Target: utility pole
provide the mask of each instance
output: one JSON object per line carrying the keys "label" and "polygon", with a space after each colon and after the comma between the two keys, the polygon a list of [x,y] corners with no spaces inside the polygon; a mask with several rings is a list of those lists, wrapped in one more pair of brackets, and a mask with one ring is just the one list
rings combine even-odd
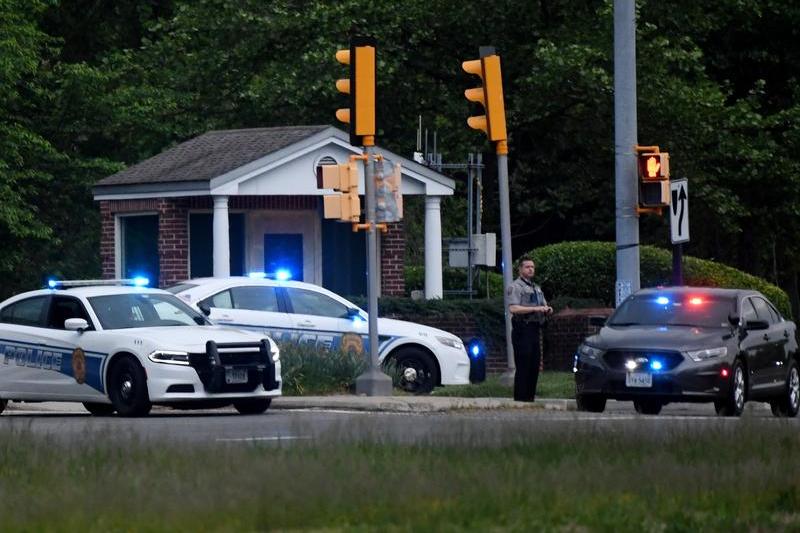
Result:
{"label": "utility pole", "polygon": [[635,44],[636,31],[635,8],[635,0],[614,0],[614,100],[615,122],[615,192],[616,265],[615,302],[617,306],[629,295],[640,288],[640,263],[637,176],[637,158],[635,148],[637,144],[636,49]]}

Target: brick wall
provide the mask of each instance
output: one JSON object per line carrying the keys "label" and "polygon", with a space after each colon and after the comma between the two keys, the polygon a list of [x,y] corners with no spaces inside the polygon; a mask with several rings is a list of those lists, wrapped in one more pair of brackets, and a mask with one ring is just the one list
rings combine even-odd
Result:
{"label": "brick wall", "polygon": [[380,259],[381,265],[381,294],[387,296],[405,296],[405,290],[404,267],[405,245],[405,236],[403,224],[402,221],[388,224],[388,230],[385,234],[381,232],[381,255]]}
{"label": "brick wall", "polygon": [[160,200],[158,205],[159,221],[158,251],[159,259],[159,287],[165,287],[187,279],[189,277],[188,270],[189,241],[188,236],[188,209],[189,201],[185,198],[166,198]]}
{"label": "brick wall", "polygon": [[[575,352],[579,344],[588,336],[597,332],[598,328],[589,324],[589,316],[608,316],[614,310],[602,308],[600,309],[566,309],[551,317],[543,331],[542,367],[546,370],[571,371]],[[454,313],[447,316],[411,316],[407,317],[395,315],[390,317],[424,324],[450,332],[458,336],[466,343],[479,336],[479,329],[473,316],[463,313]],[[497,374],[507,370],[507,359],[504,341],[495,344],[490,340],[484,340],[486,353],[487,373]]]}

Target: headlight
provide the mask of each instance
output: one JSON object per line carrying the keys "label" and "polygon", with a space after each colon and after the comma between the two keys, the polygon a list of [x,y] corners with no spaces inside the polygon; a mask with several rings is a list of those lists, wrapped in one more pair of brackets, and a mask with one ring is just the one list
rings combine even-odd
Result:
{"label": "headlight", "polygon": [[581,344],[578,349],[579,355],[583,358],[592,360],[597,359],[603,355],[604,351],[598,348],[585,344]]}
{"label": "headlight", "polygon": [[189,364],[188,352],[174,351],[158,350],[149,354],[148,358],[153,362],[188,366]]}
{"label": "headlight", "polygon": [[719,357],[723,357],[727,355],[727,347],[716,347],[718,348],[713,348],[694,351],[688,351],[684,353],[696,362],[698,362],[712,358]]}
{"label": "headlight", "polygon": [[273,342],[271,342],[270,345],[270,352],[272,359],[273,362],[276,363],[280,360],[280,351],[277,345]]}
{"label": "headlight", "polygon": [[464,346],[463,342],[459,339],[454,337],[445,337],[437,336],[436,338],[441,344],[460,350],[464,350]]}

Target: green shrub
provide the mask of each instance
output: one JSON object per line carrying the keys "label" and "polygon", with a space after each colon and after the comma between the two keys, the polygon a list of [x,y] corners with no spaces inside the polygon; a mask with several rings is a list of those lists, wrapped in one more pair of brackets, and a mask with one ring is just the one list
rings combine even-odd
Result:
{"label": "green shrub", "polygon": [[351,352],[325,350],[311,344],[280,343],[281,371],[283,393],[287,395],[311,395],[345,393],[354,387],[356,377],[366,369],[366,362],[363,354],[355,354]]}
{"label": "green shrub", "polygon": [[[536,280],[549,298],[565,296],[597,300],[613,307],[616,276],[616,252],[614,242],[601,242],[585,241],[559,243],[538,248],[531,253],[536,263]],[[684,281],[687,285],[750,289],[757,290],[766,295],[787,318],[792,316],[788,295],[781,289],[765,280],[719,263],[684,255]],[[670,252],[653,246],[642,246],[640,252],[641,287],[671,285],[672,257]]]}
{"label": "green shrub", "polygon": [[[480,270],[473,281],[473,289],[478,297],[485,297],[487,293],[487,277],[488,279],[488,294],[490,298],[502,297],[503,287],[502,275],[494,271]],[[460,268],[444,267],[443,272],[443,287],[444,291],[459,290],[466,290],[467,284],[467,268]],[[424,266],[406,266],[404,271],[406,292],[409,296],[412,290],[424,290]]]}

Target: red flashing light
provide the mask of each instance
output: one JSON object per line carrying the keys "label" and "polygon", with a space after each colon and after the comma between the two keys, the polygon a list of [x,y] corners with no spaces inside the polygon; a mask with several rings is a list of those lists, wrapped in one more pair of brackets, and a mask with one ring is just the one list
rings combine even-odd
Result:
{"label": "red flashing light", "polygon": [[720,374],[721,372],[721,377],[726,378],[729,376],[729,370],[726,368],[722,368]]}
{"label": "red flashing light", "polygon": [[689,299],[689,303],[692,305],[699,305],[703,303],[703,299],[699,297],[692,297]]}

